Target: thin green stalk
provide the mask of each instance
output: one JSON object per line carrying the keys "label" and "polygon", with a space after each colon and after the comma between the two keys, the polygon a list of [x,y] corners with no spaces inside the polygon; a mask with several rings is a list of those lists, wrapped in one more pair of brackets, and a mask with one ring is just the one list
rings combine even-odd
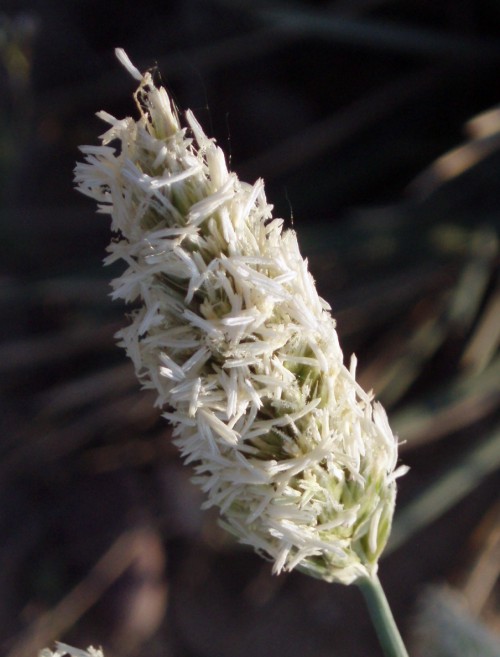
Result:
{"label": "thin green stalk", "polygon": [[409,657],[395,622],[386,597],[379,579],[376,575],[370,578],[363,578],[357,581],[357,583],[365,598],[373,624],[386,657]]}

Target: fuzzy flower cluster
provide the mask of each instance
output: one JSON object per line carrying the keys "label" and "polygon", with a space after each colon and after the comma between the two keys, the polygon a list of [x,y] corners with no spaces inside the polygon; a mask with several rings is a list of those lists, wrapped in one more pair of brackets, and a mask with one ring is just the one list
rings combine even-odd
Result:
{"label": "fuzzy flower cluster", "polygon": [[63,643],[57,642],[54,652],[50,649],[46,648],[40,651],[38,657],[105,657],[101,649],[97,649],[90,646],[85,650],[78,649]]}
{"label": "fuzzy flower cluster", "polygon": [[121,50],[118,57],[140,84],[135,95],[141,118],[117,119],[102,111],[97,115],[111,126],[101,137],[102,145],[81,147],[86,159],[75,168],[78,189],[99,202],[99,212],[110,214],[114,234],[106,263],[123,260],[127,267],[113,283],[113,297],[137,304],[129,325],[118,334],[144,387],[154,389],[174,429],[174,438],[186,463],[194,465],[195,481],[206,494],[206,507],[218,506],[223,524],[243,542],[274,562],[274,572],[296,568],[329,581],[348,583],[376,573],[377,561],[388,537],[395,503],[397,445],[384,411],[355,381],[355,358],[347,369],[328,304],[318,295],[293,231],[284,229],[282,219],[273,219],[261,179],[252,185],[240,181],[228,168],[222,150],[206,136],[190,110],[186,114],[187,127],[182,127],[165,89],[156,87],[150,73],[140,74]]}

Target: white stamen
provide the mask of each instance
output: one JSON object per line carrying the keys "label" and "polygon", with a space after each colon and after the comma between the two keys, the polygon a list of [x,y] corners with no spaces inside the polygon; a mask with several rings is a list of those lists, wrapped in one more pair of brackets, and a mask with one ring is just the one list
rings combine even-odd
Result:
{"label": "white stamen", "polygon": [[143,80],[143,76],[138,69],[134,66],[126,53],[123,48],[115,48],[115,54],[121,64],[125,67],[132,77],[139,81]]}

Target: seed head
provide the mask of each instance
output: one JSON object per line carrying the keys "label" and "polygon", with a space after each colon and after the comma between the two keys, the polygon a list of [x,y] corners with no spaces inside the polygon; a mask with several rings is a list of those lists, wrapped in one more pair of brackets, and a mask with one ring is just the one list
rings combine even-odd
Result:
{"label": "seed head", "polygon": [[157,391],[157,402],[173,425],[174,439],[186,463],[194,467],[194,480],[206,494],[205,507],[218,506],[223,524],[243,542],[274,562],[274,572],[296,568],[326,580],[347,583],[376,572],[377,561],[389,535],[396,492],[397,443],[383,410],[355,381],[355,358],[346,368],[329,305],[319,297],[293,231],[284,229],[282,219],[273,219],[261,179],[251,186],[229,171],[222,150],[205,133],[189,110],[184,128],[164,88],[156,86],[150,73],[140,74],[120,50],[119,59],[140,82],[135,96],[141,117],[118,120],[103,111],[97,115],[111,126],[101,137],[102,145],[82,147],[86,162],[77,165],[75,179],[79,190],[97,200],[100,213],[110,214],[114,236],[106,263],[123,260],[127,268],[113,283],[113,296],[138,305],[119,337],[144,387]]}
{"label": "seed head", "polygon": [[79,649],[57,641],[54,652],[51,649],[45,648],[39,652],[39,657],[104,657],[102,649],[96,649],[91,646],[84,650]]}

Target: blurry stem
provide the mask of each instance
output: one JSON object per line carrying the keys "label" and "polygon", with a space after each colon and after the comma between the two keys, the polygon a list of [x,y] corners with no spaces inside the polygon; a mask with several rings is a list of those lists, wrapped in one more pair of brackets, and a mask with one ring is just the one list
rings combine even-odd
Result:
{"label": "blurry stem", "polygon": [[369,610],[370,616],[376,631],[382,648],[386,657],[409,657],[395,622],[386,597],[379,579],[375,576],[358,579],[357,583],[363,594]]}

